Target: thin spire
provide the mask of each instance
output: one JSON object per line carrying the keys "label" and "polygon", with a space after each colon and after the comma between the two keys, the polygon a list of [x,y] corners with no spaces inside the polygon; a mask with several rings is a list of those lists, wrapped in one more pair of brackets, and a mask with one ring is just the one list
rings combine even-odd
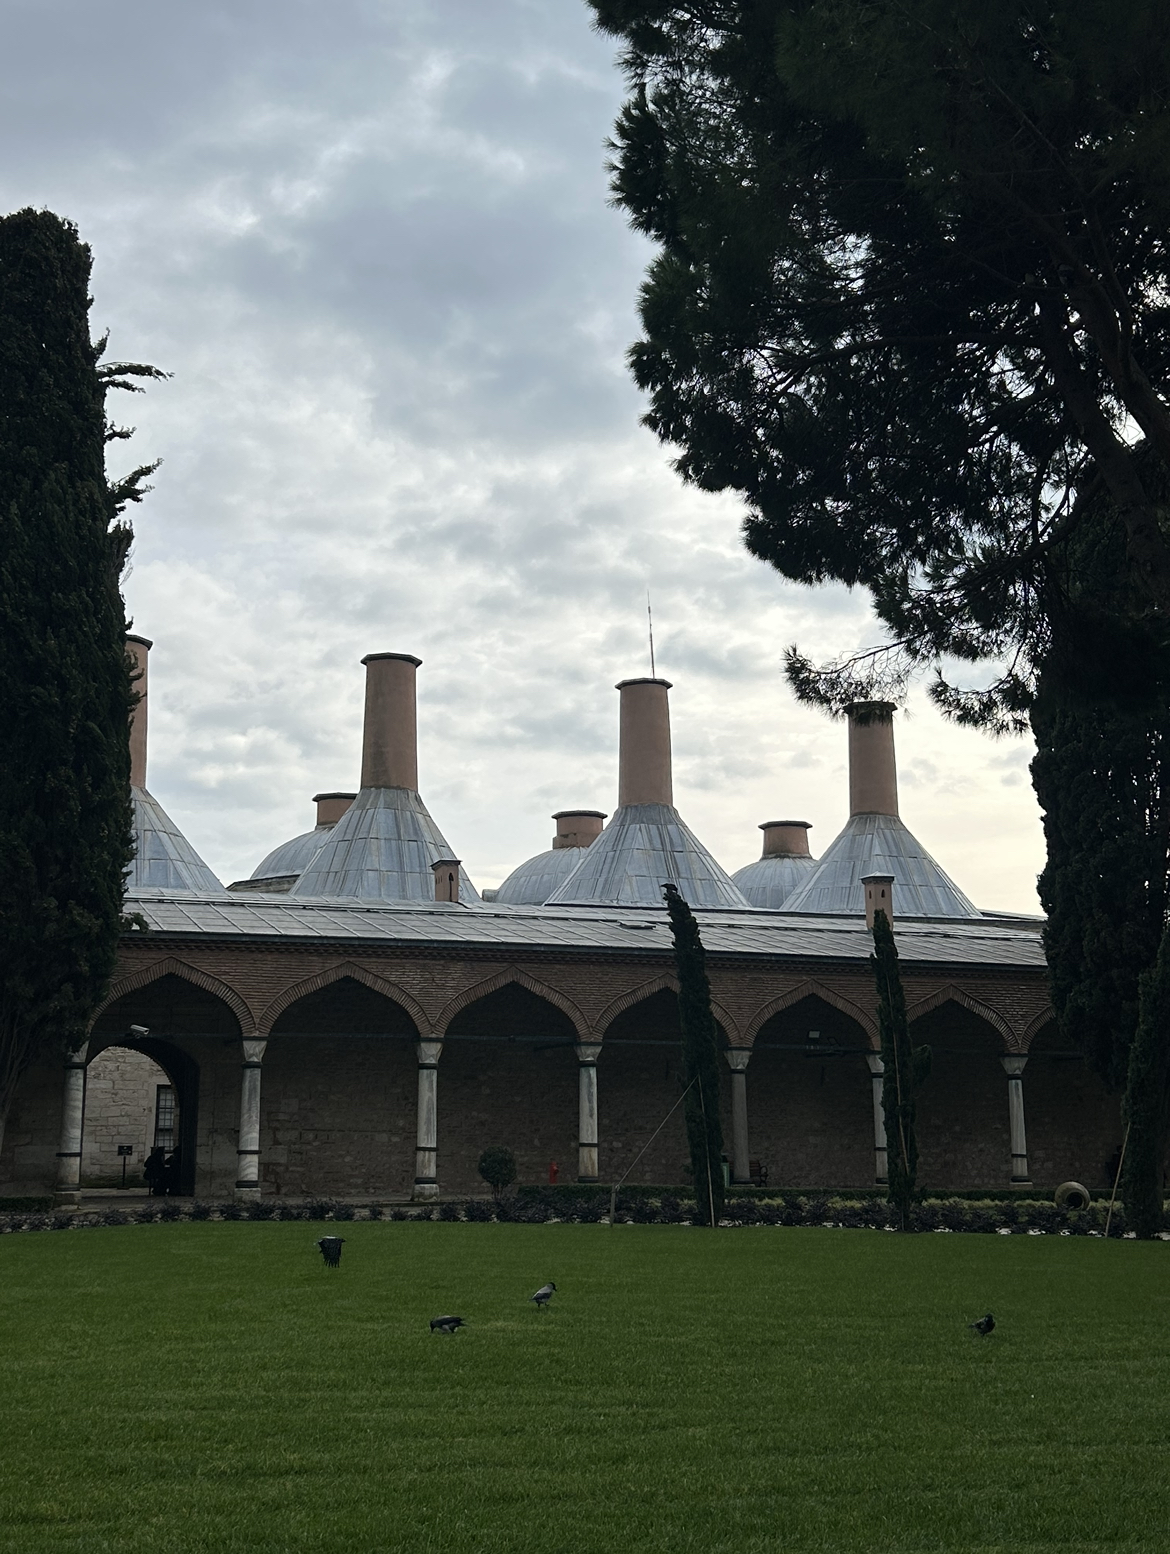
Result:
{"label": "thin spire", "polygon": [[650,592],[647,588],[647,607],[651,677],[656,678],[654,643]]}

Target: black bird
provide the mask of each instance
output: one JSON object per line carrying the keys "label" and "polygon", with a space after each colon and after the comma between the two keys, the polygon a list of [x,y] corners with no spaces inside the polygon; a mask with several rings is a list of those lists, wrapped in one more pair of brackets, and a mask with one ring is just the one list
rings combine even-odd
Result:
{"label": "black bird", "polygon": [[333,1236],[327,1236],[320,1239],[315,1243],[322,1253],[326,1266],[333,1268],[339,1267],[344,1238]]}
{"label": "black bird", "polygon": [[466,1323],[462,1316],[452,1315],[447,1315],[434,1318],[430,1322],[430,1329],[432,1333],[437,1330],[447,1334],[453,1334]]}
{"label": "black bird", "polygon": [[549,1282],[536,1291],[534,1295],[530,1298],[531,1302],[536,1303],[540,1309],[547,1306],[556,1290],[555,1283]]}
{"label": "black bird", "polygon": [[996,1326],[994,1316],[990,1313],[988,1313],[980,1319],[970,1324],[968,1326],[982,1336],[986,1336],[990,1334]]}

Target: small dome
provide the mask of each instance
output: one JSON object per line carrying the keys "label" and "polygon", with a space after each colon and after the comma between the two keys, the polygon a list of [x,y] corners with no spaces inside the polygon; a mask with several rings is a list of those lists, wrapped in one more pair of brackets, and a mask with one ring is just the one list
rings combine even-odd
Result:
{"label": "small dome", "polygon": [[571,875],[586,855],[586,849],[579,847],[548,850],[533,857],[515,868],[498,888],[495,899],[500,903],[512,905],[543,905],[548,899]]}
{"label": "small dome", "polygon": [[742,868],[731,876],[734,883],[753,907],[778,911],[787,899],[806,881],[810,873],[817,865],[817,860],[807,854],[795,855],[766,856]]}
{"label": "small dome", "polygon": [[306,869],[321,846],[333,829],[333,825],[318,825],[313,829],[282,844],[269,853],[253,871],[250,878],[254,880],[301,874]]}

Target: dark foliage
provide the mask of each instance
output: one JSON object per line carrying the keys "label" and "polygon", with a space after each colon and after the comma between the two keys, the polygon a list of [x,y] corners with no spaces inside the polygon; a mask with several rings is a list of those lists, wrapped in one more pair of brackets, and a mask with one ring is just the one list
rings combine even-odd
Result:
{"label": "dark foliage", "polygon": [[614,199],[658,246],[641,295],[643,337],[630,352],[634,377],[651,398],[647,424],[676,449],[679,472],[706,490],[734,489],[748,501],[747,546],[787,576],[809,584],[831,578],[866,587],[898,648],[892,659],[851,661],[826,678],[797,655],[791,665],[797,690],[835,706],[895,690],[909,668],[947,655],[1007,662],[991,693],[959,694],[939,681],[935,695],[960,720],[1023,725],[1033,669],[1048,645],[1048,595],[1060,581],[1060,550],[1093,493],[1107,491],[1118,515],[1136,588],[1155,617],[1170,614],[1170,556],[1159,508],[1124,429],[1137,425],[1163,477],[1170,471],[1170,411],[1160,390],[1169,369],[1170,33],[1157,0],[1117,7],[1102,0],[986,0],[977,7],[929,0],[590,0],[599,26],[622,40],[630,94],[614,131]]}
{"label": "dark foliage", "polygon": [[1170,926],[1164,931],[1154,967],[1141,978],[1137,1027],[1129,1057],[1128,1073],[1122,1111],[1127,1132],[1122,1173],[1122,1185],[1126,1223],[1141,1238],[1152,1238],[1164,1229],[1163,1186],[1166,1152],[1167,1110],[1170,1099]]}
{"label": "dark foliage", "polygon": [[917,1091],[930,1071],[931,1049],[911,1046],[899,961],[892,927],[886,913],[878,909],[874,915],[874,953],[871,959],[877,985],[879,1030],[884,1071],[883,1109],[887,1142],[888,1178],[888,1201],[895,1206],[902,1230],[911,1229],[911,1208],[916,1193],[918,1155],[915,1125]]}
{"label": "dark foliage", "polygon": [[494,1197],[498,1200],[508,1186],[516,1180],[517,1172],[515,1157],[512,1151],[502,1146],[489,1146],[481,1155],[478,1164],[478,1172],[482,1179],[491,1187]]}
{"label": "dark foliage", "polygon": [[673,937],[675,961],[679,980],[679,1016],[683,1045],[682,1082],[686,1088],[684,1108],[695,1192],[704,1223],[715,1224],[722,1214],[724,1195],[722,1167],[723,1139],[720,1115],[720,1084],[718,1030],[712,1010],[709,983],[705,967],[705,954],[696,920],[689,906],[674,885],[667,884],[664,891]]}
{"label": "dark foliage", "polygon": [[121,923],[125,871],[132,857],[127,726],[133,695],[124,644],[125,618],[118,585],[132,534],[118,510],[142,494],[145,468],[112,487],[105,474],[104,444],[122,433],[105,419],[105,393],[153,370],[134,364],[98,365],[104,342],[91,343],[88,327],[90,255],[72,226],[47,211],[25,210],[0,219],[0,638],[0,969],[0,1126],[23,1073],[37,1051],[77,1047],[112,970]]}

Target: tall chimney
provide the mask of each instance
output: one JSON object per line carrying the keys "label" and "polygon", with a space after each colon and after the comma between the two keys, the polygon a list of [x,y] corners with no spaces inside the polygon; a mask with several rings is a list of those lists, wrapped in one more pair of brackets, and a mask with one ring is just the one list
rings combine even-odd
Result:
{"label": "tall chimney", "polygon": [[368,655],[361,660],[367,668],[361,777],[361,788],[399,788],[418,791],[417,760],[416,671],[422,660],[409,654],[377,653]]}
{"label": "tall chimney", "polygon": [[553,850],[588,847],[600,835],[606,815],[602,812],[586,810],[570,810],[555,813],[552,818],[557,822],[557,830],[552,842]]}
{"label": "tall chimney", "polygon": [[781,820],[763,823],[758,828],[764,833],[762,858],[793,856],[809,857],[810,852],[807,834],[811,824],[803,821]]}
{"label": "tall chimney", "polygon": [[893,726],[894,704],[882,701],[857,702],[847,709],[849,723],[850,815],[870,813],[897,817],[899,813]]}
{"label": "tall chimney", "polygon": [[315,795],[313,801],[317,805],[316,823],[318,827],[335,825],[347,811],[357,795],[350,792],[328,792]]}
{"label": "tall chimney", "polygon": [[616,688],[620,691],[619,755],[619,806],[649,804],[673,805],[671,750],[668,693],[672,683],[654,677],[621,681]]}
{"label": "tall chimney", "polygon": [[139,698],[131,713],[129,736],[132,787],[142,789],[146,787],[148,658],[153,641],[137,635],[126,635],[126,650],[134,666],[134,688]]}

